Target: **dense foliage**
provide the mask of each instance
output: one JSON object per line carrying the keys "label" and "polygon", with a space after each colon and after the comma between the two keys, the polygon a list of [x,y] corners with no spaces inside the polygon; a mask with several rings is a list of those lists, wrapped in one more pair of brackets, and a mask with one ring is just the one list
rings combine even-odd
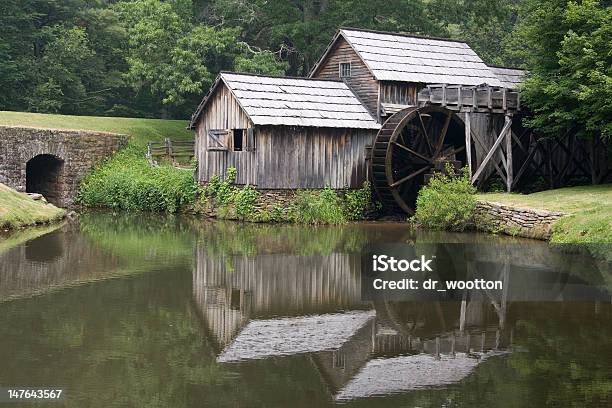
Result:
{"label": "dense foliage", "polygon": [[352,220],[364,220],[373,209],[372,194],[369,183],[364,183],[363,188],[339,192],[327,187],[320,190],[303,190],[297,191],[291,202],[286,205],[278,204],[269,209],[264,203],[258,203],[259,193],[252,185],[238,186],[235,183],[237,173],[235,168],[227,168],[225,179],[214,175],[205,186],[199,188],[199,198],[193,207],[195,212],[204,212],[221,218],[255,222],[286,222],[304,224],[342,224]]}
{"label": "dense foliage", "polygon": [[535,114],[529,123],[545,135],[558,136],[575,129],[586,136],[611,135],[612,99],[612,47],[609,39],[612,33],[612,10],[604,0],[571,1],[567,0],[289,0],[3,0],[0,4],[0,109],[85,115],[188,118],[221,69],[270,74],[307,75],[324,51],[336,29],[345,26],[463,39],[488,63],[525,67],[531,73],[523,90],[524,100]]}
{"label": "dense foliage", "polygon": [[197,186],[193,178],[192,171],[179,169],[167,165],[152,167],[143,155],[138,147],[132,146],[118,153],[108,161],[88,175],[82,183],[78,199],[79,204],[91,207],[104,207],[134,211],[154,211],[175,213],[195,200]]}
{"label": "dense foliage", "polygon": [[88,115],[188,118],[220,70],[233,70],[272,74],[307,75],[322,53],[338,27],[348,26],[449,37],[463,37],[489,62],[498,63],[507,62],[504,45],[516,18],[516,1],[482,0],[280,0],[274,1],[250,0],[2,0],[0,7],[0,110],[10,110]]}
{"label": "dense foliage", "polygon": [[609,139],[612,135],[612,43],[612,9],[604,1],[592,0],[577,1],[559,0],[522,0],[520,11],[521,18],[514,33],[515,54],[524,61],[530,75],[522,90],[524,99],[535,115],[530,121],[531,125],[547,136],[561,136],[567,131],[575,131],[584,136],[602,136]]}
{"label": "dense foliage", "polygon": [[476,205],[475,188],[471,183],[467,173],[457,174],[447,169],[446,174],[440,173],[434,175],[426,186],[419,191],[416,206],[415,221],[428,228],[459,231],[464,229],[472,218]]}

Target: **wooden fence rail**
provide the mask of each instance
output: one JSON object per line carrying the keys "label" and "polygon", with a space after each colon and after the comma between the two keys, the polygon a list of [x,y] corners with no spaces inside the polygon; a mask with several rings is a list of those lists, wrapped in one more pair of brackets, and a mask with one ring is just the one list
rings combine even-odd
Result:
{"label": "wooden fence rail", "polygon": [[163,141],[152,141],[148,142],[147,156],[152,162],[156,163],[161,160],[165,160],[175,164],[188,164],[195,155],[195,146],[194,141],[173,141],[166,137]]}

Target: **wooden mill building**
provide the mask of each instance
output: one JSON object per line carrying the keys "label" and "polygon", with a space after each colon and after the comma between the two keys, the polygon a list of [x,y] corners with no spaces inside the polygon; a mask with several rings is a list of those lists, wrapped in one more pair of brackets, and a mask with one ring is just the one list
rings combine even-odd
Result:
{"label": "wooden mill building", "polygon": [[[436,170],[442,169],[449,163],[457,167],[468,167],[474,184],[482,185],[491,175],[497,175],[510,191],[524,175],[537,172],[537,167],[550,156],[516,119],[522,114],[518,87],[524,72],[517,69],[489,66],[464,42],[460,41],[354,29],[339,29],[308,78],[275,77],[222,72],[192,117],[191,126],[196,132],[196,155],[198,159],[198,180],[205,184],[213,175],[223,175],[228,167],[237,168],[237,184],[251,184],[260,190],[275,190],[309,188],[356,188],[369,179],[382,202],[410,213],[418,190]],[[572,175],[575,158],[556,158],[572,164],[563,173]]]}
{"label": "wooden mill building", "polygon": [[365,148],[372,140],[380,126],[346,84],[340,81],[285,78],[229,73],[221,73],[211,90],[198,109],[192,120],[192,127],[196,129],[196,149],[198,161],[198,180],[205,183],[214,175],[223,175],[228,167],[237,168],[237,183],[253,185],[260,189],[322,188],[328,185],[333,188],[360,187],[366,179]]}

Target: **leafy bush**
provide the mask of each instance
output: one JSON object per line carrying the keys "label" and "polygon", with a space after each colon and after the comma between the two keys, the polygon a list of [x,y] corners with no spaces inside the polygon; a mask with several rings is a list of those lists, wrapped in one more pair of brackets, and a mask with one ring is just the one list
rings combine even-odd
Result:
{"label": "leafy bush", "polygon": [[234,196],[234,204],[236,215],[239,219],[246,219],[255,216],[255,203],[258,197],[258,193],[251,185],[247,185],[242,189],[237,191]]}
{"label": "leafy bush", "polygon": [[153,211],[174,213],[195,200],[197,188],[192,172],[178,169],[170,166],[152,167],[141,153],[139,148],[131,146],[118,153],[102,165],[98,167],[83,180],[77,200],[82,205],[92,207],[105,207],[133,211]]}
{"label": "leafy bush", "polygon": [[347,191],[344,196],[344,209],[345,215],[348,220],[361,220],[365,218],[366,213],[372,206],[372,192],[370,183],[366,181],[360,189]]}
{"label": "leafy bush", "polygon": [[328,187],[319,191],[302,190],[298,192],[291,208],[291,220],[298,223],[311,224],[338,224],[345,223],[347,219],[342,206],[342,201],[335,191]]}
{"label": "leafy bush", "polygon": [[255,207],[259,194],[253,186],[248,185],[242,188],[235,185],[236,175],[236,168],[228,168],[224,179],[219,176],[212,176],[207,184],[200,188],[200,204],[205,206],[205,212],[214,212],[218,218],[236,219],[257,222],[292,222],[306,224],[341,224],[351,220],[363,219],[368,209],[372,206],[370,185],[366,182],[361,189],[348,191],[342,196],[328,186],[322,190],[299,190],[289,206],[274,205],[271,209]]}
{"label": "leafy bush", "polygon": [[444,229],[458,231],[465,229],[472,216],[476,206],[476,189],[472,186],[467,171],[456,175],[451,168],[447,168],[446,174],[437,174],[433,176],[429,183],[420,190],[417,198],[415,220],[420,224],[428,228],[437,229]]}

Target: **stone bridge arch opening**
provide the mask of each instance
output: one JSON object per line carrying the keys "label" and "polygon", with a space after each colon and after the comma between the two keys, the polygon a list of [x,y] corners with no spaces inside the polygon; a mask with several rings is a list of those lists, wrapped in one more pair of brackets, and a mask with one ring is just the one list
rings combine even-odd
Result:
{"label": "stone bridge arch opening", "polygon": [[59,205],[61,201],[64,165],[64,160],[56,156],[48,154],[40,154],[29,160],[26,164],[26,192],[31,193],[41,193],[51,204]]}

